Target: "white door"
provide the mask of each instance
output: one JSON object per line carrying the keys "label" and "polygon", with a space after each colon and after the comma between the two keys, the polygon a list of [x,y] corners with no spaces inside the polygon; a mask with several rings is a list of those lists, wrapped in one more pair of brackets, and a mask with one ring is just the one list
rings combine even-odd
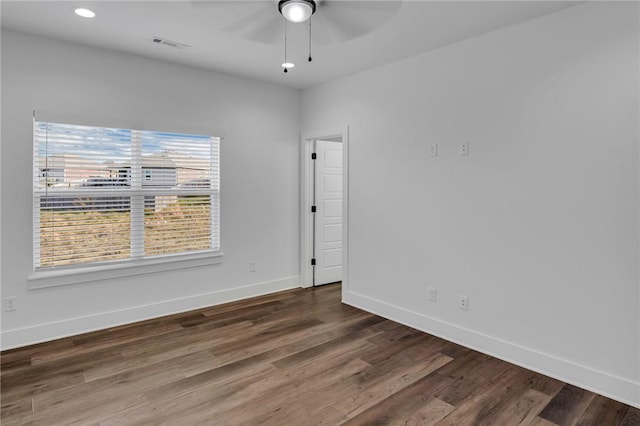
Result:
{"label": "white door", "polygon": [[341,281],[342,277],[342,143],[338,142],[317,140],[315,148],[316,155],[315,168],[315,203],[316,207],[314,233],[314,253],[316,260],[314,271],[314,284],[318,285]]}

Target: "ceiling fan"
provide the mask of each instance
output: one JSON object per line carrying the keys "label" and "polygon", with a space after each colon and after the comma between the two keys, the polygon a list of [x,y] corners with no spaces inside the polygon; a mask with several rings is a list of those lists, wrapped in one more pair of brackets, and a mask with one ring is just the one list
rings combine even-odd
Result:
{"label": "ceiling fan", "polygon": [[313,39],[313,44],[321,46],[352,40],[370,33],[391,19],[401,7],[401,1],[355,0],[311,0],[223,1],[191,0],[194,6],[219,7],[229,6],[238,8],[240,17],[221,27],[222,31],[233,33],[244,39],[266,44],[282,43],[285,38],[288,25],[309,25],[309,49]]}

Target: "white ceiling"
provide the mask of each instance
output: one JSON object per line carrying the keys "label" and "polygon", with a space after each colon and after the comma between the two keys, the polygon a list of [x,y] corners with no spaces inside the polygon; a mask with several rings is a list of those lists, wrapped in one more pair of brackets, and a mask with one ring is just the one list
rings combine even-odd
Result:
{"label": "white ceiling", "polygon": [[[285,75],[280,65],[283,61],[283,23],[277,11],[277,0],[251,1],[209,1],[199,0],[165,1],[2,1],[1,5],[2,27],[45,36],[248,77],[297,88],[308,88],[336,78],[436,48],[575,5],[575,1],[417,1],[394,2],[323,0],[312,20],[312,44],[313,62],[307,63],[307,28],[304,24],[288,25],[289,59],[297,66]],[[193,46],[182,50],[154,44],[151,40],[154,35]],[[98,14],[94,19],[79,18],[72,11],[77,7],[88,7]]]}

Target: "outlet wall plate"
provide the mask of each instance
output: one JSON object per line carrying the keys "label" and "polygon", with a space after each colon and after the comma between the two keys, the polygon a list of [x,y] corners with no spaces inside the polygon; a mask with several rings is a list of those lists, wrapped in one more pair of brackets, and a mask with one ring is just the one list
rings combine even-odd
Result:
{"label": "outlet wall plate", "polygon": [[468,311],[468,297],[464,295],[460,295],[459,298],[459,302],[458,306],[460,310]]}
{"label": "outlet wall plate", "polygon": [[16,298],[15,296],[11,297],[6,297],[4,300],[5,307],[5,311],[10,312],[10,311],[14,311],[16,310],[16,306],[15,302]]}

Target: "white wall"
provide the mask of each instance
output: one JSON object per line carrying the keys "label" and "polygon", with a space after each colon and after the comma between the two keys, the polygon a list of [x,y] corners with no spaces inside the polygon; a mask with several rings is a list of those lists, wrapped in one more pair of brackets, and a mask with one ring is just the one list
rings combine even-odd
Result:
{"label": "white wall", "polygon": [[[301,97],[299,91],[278,86],[114,52],[81,46],[13,32],[2,32],[2,224],[2,297],[17,296],[16,312],[2,312],[2,349],[131,321],[291,287],[298,286],[298,201],[299,175],[298,152]],[[65,120],[154,130],[222,134],[221,155],[222,208],[221,212],[223,263],[219,265],[30,291],[26,277],[32,272],[32,216],[31,212],[32,114],[33,109]],[[257,261],[257,272],[249,272],[249,260]]]}
{"label": "white wall", "polygon": [[[349,277],[343,298],[349,303],[636,405],[640,405],[639,368],[639,83],[638,3],[588,3],[323,85],[303,92],[303,131],[349,125]],[[456,309],[460,294],[469,296],[469,311]],[[470,156],[458,156],[458,144],[470,141]],[[437,287],[438,302],[429,303],[427,287]],[[430,143],[438,143],[439,157],[428,157]]]}

